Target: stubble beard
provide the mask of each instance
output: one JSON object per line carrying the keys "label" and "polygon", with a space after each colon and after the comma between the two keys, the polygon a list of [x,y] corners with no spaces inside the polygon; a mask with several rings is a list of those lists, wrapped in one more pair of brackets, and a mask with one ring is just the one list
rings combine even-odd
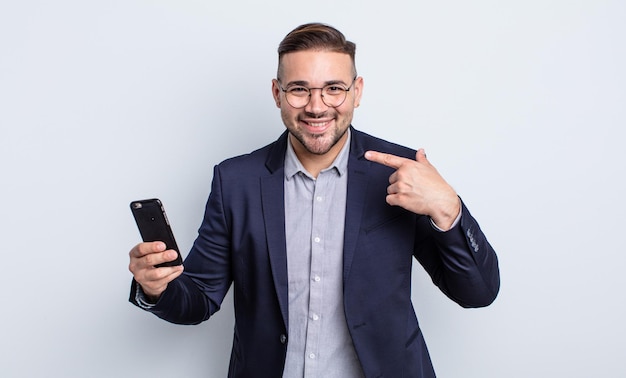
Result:
{"label": "stubble beard", "polygon": [[329,152],[338,142],[347,130],[342,131],[337,129],[333,129],[324,134],[312,135],[304,133],[298,130],[290,131],[292,135],[296,138],[309,153],[317,155],[323,155]]}
{"label": "stubble beard", "polygon": [[[309,153],[316,155],[323,155],[329,152],[339,141],[346,133],[350,122],[345,120],[348,124],[337,125],[338,120],[336,116],[334,120],[336,127],[327,131],[322,134],[309,134],[290,123],[289,123],[285,113],[283,115],[283,120],[289,131]],[[349,120],[352,117],[348,117]]]}

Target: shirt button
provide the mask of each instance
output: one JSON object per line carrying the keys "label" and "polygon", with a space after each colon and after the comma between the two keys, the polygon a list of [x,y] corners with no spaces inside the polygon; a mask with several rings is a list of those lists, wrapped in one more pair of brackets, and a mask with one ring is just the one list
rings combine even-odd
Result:
{"label": "shirt button", "polygon": [[315,237],[314,240],[317,244],[318,243],[321,241],[321,238],[319,237]]}
{"label": "shirt button", "polygon": [[323,198],[322,196],[318,196],[317,198],[316,196],[316,200],[319,202],[320,202],[324,199]]}
{"label": "shirt button", "polygon": [[287,336],[285,334],[281,334],[280,336],[280,340],[281,344],[285,344],[287,340]]}
{"label": "shirt button", "polygon": [[313,359],[317,356],[313,353],[310,353],[309,356],[310,359]]}
{"label": "shirt button", "polygon": [[319,320],[319,316],[317,314],[313,314],[312,319],[315,320]]}
{"label": "shirt button", "polygon": [[315,282],[318,282],[322,279],[318,276],[315,276],[314,279]]}

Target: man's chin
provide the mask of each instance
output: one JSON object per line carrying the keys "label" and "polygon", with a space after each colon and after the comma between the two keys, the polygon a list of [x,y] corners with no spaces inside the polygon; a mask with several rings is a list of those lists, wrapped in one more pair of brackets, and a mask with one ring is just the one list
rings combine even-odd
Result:
{"label": "man's chin", "polygon": [[[334,137],[334,134],[330,132],[326,132],[322,134],[306,134],[300,142],[309,153],[317,155],[325,155],[337,145],[342,138],[341,137]],[[344,133],[342,136],[346,134]]]}
{"label": "man's chin", "polygon": [[329,152],[331,148],[326,145],[321,146],[319,145],[314,145],[308,144],[304,146],[307,151],[312,154],[317,155],[324,155]]}

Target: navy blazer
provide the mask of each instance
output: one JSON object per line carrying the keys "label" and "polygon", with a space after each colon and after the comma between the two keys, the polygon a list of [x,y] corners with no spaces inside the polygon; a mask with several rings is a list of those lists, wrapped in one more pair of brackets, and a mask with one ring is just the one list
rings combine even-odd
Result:
{"label": "navy blazer", "polygon": [[[433,369],[411,301],[411,269],[414,256],[445,295],[463,307],[479,307],[489,305],[495,298],[499,289],[499,272],[496,254],[467,208],[463,204],[460,222],[448,232],[435,231],[428,218],[387,204],[385,199],[391,168],[365,160],[364,153],[369,149],[414,159],[416,151],[368,135],[351,128],[352,135],[349,158],[343,265],[344,308],[349,332],[366,377],[435,377]],[[235,330],[228,377],[282,377],[288,341],[288,290],[284,200],[284,161],[287,144],[287,131],[273,143],[249,154],[226,160],[215,167],[212,188],[199,234],[184,264],[186,272],[171,283],[150,312],[168,321],[183,324],[197,324],[207,319],[218,310],[230,286],[234,283]],[[135,302],[136,283],[132,284],[131,301]]]}

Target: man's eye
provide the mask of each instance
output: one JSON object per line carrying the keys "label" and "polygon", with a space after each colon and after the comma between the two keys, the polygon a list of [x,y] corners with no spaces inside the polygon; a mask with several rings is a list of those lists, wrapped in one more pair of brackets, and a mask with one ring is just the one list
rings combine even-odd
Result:
{"label": "man's eye", "polygon": [[288,92],[295,94],[306,94],[308,93],[308,89],[304,87],[293,87],[287,90],[290,91]]}
{"label": "man's eye", "polygon": [[326,88],[326,92],[330,94],[339,94],[344,91],[345,91],[345,89],[339,86],[329,86],[327,87]]}

